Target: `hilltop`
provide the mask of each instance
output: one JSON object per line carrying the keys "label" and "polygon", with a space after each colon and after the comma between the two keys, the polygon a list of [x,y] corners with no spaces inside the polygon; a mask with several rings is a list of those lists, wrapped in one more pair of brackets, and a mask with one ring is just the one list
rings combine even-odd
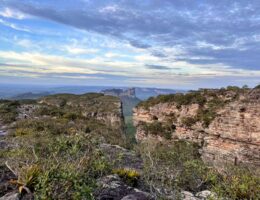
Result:
{"label": "hilltop", "polygon": [[[96,93],[91,93],[79,95],[65,93],[46,96],[35,100],[0,100],[0,200],[12,199],[92,199],[102,200],[106,199],[123,200],[131,199],[146,200],[167,199],[171,200],[184,199],[200,200],[213,199],[259,199],[259,173],[259,109],[260,91],[258,87],[254,89],[230,87],[222,89],[203,89],[182,94],[160,95],[138,103],[134,110],[134,116],[137,144],[132,143],[132,139],[127,137],[126,123],[130,119],[124,120],[120,92],[113,96]],[[121,98],[134,98],[133,90],[124,93]]]}

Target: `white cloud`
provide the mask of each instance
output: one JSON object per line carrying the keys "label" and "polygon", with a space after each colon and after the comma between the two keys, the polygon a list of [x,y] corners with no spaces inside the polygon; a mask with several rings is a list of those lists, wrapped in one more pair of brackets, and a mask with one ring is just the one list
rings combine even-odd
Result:
{"label": "white cloud", "polygon": [[24,27],[21,27],[13,23],[11,23],[2,19],[0,19],[0,24],[4,25],[5,26],[9,27],[15,30],[26,32],[32,32],[30,30]]}
{"label": "white cloud", "polygon": [[77,47],[65,46],[65,48],[68,53],[77,55],[84,54],[93,54],[98,52],[100,50],[91,48],[90,49]]}
{"label": "white cloud", "polygon": [[106,6],[100,9],[99,10],[100,13],[113,13],[119,11],[117,10],[121,10],[120,9],[118,5],[108,5],[110,6]]}
{"label": "white cloud", "polygon": [[27,16],[29,15],[26,15],[16,10],[14,10],[9,8],[5,8],[2,10],[0,10],[0,16],[7,18],[12,18],[21,20],[29,17]]}

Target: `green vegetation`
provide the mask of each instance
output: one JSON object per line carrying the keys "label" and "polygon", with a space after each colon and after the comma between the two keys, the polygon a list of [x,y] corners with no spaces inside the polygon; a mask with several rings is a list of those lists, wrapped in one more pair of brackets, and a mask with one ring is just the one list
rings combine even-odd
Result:
{"label": "green vegetation", "polygon": [[177,108],[179,108],[183,105],[188,105],[194,103],[196,103],[202,106],[203,105],[205,104],[206,100],[206,98],[198,92],[190,92],[192,93],[182,94],[176,94],[164,95],[160,95],[156,97],[152,97],[150,98],[146,101],[140,102],[138,105],[138,107],[143,107],[147,109],[151,106],[155,105],[159,103],[166,103],[170,102],[176,104]]}
{"label": "green vegetation", "polygon": [[260,84],[258,85],[253,89],[260,89]]}
{"label": "green vegetation", "polygon": [[124,181],[128,184],[135,187],[136,186],[137,186],[138,181],[140,177],[140,174],[135,170],[131,169],[127,169],[123,168],[124,169],[117,169],[113,170],[113,174],[114,173],[119,175],[119,177],[123,178]]}
{"label": "green vegetation", "polygon": [[[149,107],[153,106],[160,103],[167,103],[174,104],[179,110],[183,105],[198,104],[199,108],[196,116],[192,117],[186,117],[181,120],[183,124],[187,127],[191,127],[198,122],[202,122],[204,127],[208,127],[211,122],[217,117],[217,111],[225,106],[229,102],[235,99],[239,96],[239,92],[240,94],[249,88],[241,88],[234,86],[228,86],[225,90],[225,88],[217,90],[202,89],[198,91],[191,91],[186,94],[181,94],[161,95],[157,97],[152,97],[146,101],[138,103],[138,107],[141,107],[145,109],[149,109]],[[173,122],[177,122],[177,116],[167,116]]]}
{"label": "green vegetation", "polygon": [[152,188],[163,188],[169,191],[184,189],[196,192],[201,190],[211,179],[207,176],[210,172],[210,169],[207,168],[200,159],[198,150],[197,145],[186,142],[181,141],[172,143],[162,144],[151,140],[145,142],[140,145],[139,151],[144,161],[145,168],[144,173],[144,178],[148,185]]}
{"label": "green vegetation", "polygon": [[57,134],[45,127],[43,131],[44,134],[33,131],[27,136],[11,138],[19,144],[19,147],[7,153],[5,158],[10,166],[18,173],[18,179],[15,183],[20,187],[20,193],[34,192],[36,199],[93,199],[92,192],[95,187],[95,183],[96,179],[110,172],[111,174],[111,169],[101,152],[97,149],[98,141],[90,135],[82,133],[78,133],[74,135],[64,133],[60,135]]}
{"label": "green vegetation", "polygon": [[125,116],[125,121],[126,131],[125,135],[126,133],[126,139],[128,142],[126,143],[130,144],[130,148],[131,147],[135,144],[136,144],[135,134],[136,132],[136,128],[133,124],[133,117],[131,116]]}
{"label": "green vegetation", "polygon": [[164,137],[166,139],[171,139],[171,136],[172,134],[175,130],[175,126],[170,123],[164,123],[157,121],[155,121],[151,123],[146,123],[144,122],[139,125],[142,126],[146,134],[158,135]]}
{"label": "green vegetation", "polygon": [[184,117],[181,119],[181,123],[186,127],[190,127],[189,128],[193,126],[197,121],[197,119],[193,117]]}
{"label": "green vegetation", "polygon": [[124,116],[132,116],[132,112],[133,108],[141,101],[137,98],[130,97],[124,96],[119,98],[121,99],[123,106],[122,104],[123,108],[123,112]]}
{"label": "green vegetation", "polygon": [[83,111],[90,112],[110,112],[114,110],[118,109],[118,104],[120,104],[120,100],[116,97],[111,96],[107,96],[103,94],[97,93],[89,93],[81,95],[65,94],[49,95],[51,96],[44,97],[40,99],[44,104],[45,102],[48,106],[50,105],[60,107],[64,107],[71,110],[72,109],[72,107],[75,112]]}
{"label": "green vegetation", "polygon": [[[92,194],[98,178],[112,172],[112,168],[98,148],[100,143],[109,143],[124,146],[125,142],[122,132],[122,126],[117,124],[113,125],[95,117],[96,113],[100,112],[105,115],[107,112],[116,114],[120,113],[119,107],[120,101],[116,98],[102,95],[102,94],[77,95],[55,95],[41,99],[41,104],[38,104],[32,112],[33,118],[21,119],[14,124],[12,130],[5,141],[16,144],[11,150],[0,150],[0,159],[6,161],[16,173],[19,178],[11,183],[19,187],[19,190],[22,195],[33,192],[36,199],[94,199]],[[0,101],[0,112],[6,114],[11,113],[13,117],[9,119],[15,120],[17,114],[17,109],[20,104],[16,101]],[[5,120],[9,124],[12,120]]]}
{"label": "green vegetation", "polygon": [[258,175],[259,171],[251,170],[242,167],[226,166],[222,166],[225,168],[224,173],[218,173],[217,171],[203,163],[203,162],[200,158],[197,145],[188,142],[180,141],[176,142],[160,143],[158,141],[148,140],[139,145],[138,150],[144,161],[144,172],[142,176],[146,184],[150,186],[150,192],[154,193],[159,198],[166,198],[154,188],[160,188],[166,191],[176,191],[187,190],[195,193],[202,190],[208,189],[216,193],[219,199],[227,198],[236,200],[237,199],[246,199],[248,200],[260,198],[259,189],[260,191],[260,178]]}
{"label": "green vegetation", "polygon": [[2,120],[2,123],[6,124],[11,123],[15,121],[18,114],[17,109],[20,104],[18,101],[12,101],[4,100],[0,100],[0,123]]}
{"label": "green vegetation", "polygon": [[228,197],[231,199],[244,199],[248,200],[255,199],[260,199],[260,178],[256,171],[251,169],[251,170],[245,167],[232,166],[227,166],[226,169],[225,173],[221,175],[219,179],[215,179],[215,180],[212,185],[212,190],[220,197]]}
{"label": "green vegetation", "polygon": [[[33,114],[34,118],[20,120],[13,124],[13,129],[5,140],[13,144],[10,149],[0,149],[0,161],[5,161],[17,175],[17,180],[10,181],[19,189],[21,195],[33,192],[36,199],[94,199],[93,192],[97,186],[97,179],[113,173],[118,174],[128,185],[136,186],[141,182],[144,186],[148,186],[151,193],[162,199],[166,198],[158,189],[166,191],[176,191],[176,198],[181,190],[187,190],[195,193],[202,190],[208,189],[215,192],[219,198],[242,199],[259,199],[260,179],[256,172],[249,169],[238,167],[227,168],[221,174],[212,168],[203,163],[200,157],[199,148],[196,144],[183,141],[169,141],[176,128],[173,124],[178,120],[174,114],[168,114],[166,122],[159,122],[156,116],[153,123],[141,123],[147,134],[158,135],[166,139],[163,144],[152,140],[147,140],[135,146],[136,151],[142,159],[144,166],[142,174],[133,169],[116,167],[115,163],[109,162],[100,149],[100,144],[106,143],[119,145],[125,147],[133,147],[133,144],[127,146],[121,126],[113,126],[102,119],[95,118],[98,112],[106,113],[121,112],[118,108],[119,99],[101,94],[77,95],[64,94],[41,98],[42,104],[35,109]],[[193,103],[199,103],[199,109],[196,116],[181,119],[183,124],[189,128],[200,120],[206,127],[217,115],[217,110],[225,105],[227,101],[220,98],[213,92],[205,90],[200,93],[196,92],[183,95],[163,95],[148,101],[148,105],[161,101],[165,102],[172,101],[179,107]],[[37,103],[33,101],[31,102],[5,101],[1,100],[0,105],[0,115],[3,123],[11,123],[16,120],[18,106],[25,103]],[[134,137],[135,129],[132,122],[132,117],[127,116],[125,120],[126,124],[126,137],[131,143],[135,142]],[[229,90],[237,90],[237,88],[229,88]]]}

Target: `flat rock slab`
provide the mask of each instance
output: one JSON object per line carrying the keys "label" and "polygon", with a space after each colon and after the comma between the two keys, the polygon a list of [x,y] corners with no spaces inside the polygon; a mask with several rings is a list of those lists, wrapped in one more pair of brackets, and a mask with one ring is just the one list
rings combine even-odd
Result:
{"label": "flat rock slab", "polygon": [[146,192],[137,189],[130,186],[126,185],[118,175],[109,175],[98,180],[98,184],[97,182],[98,187],[96,190],[94,194],[96,200],[152,200],[156,199],[153,196]]}

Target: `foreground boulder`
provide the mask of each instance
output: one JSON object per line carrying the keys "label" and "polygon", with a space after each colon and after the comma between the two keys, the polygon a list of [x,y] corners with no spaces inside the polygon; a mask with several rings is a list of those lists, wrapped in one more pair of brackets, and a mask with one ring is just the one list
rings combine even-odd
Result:
{"label": "foreground boulder", "polygon": [[5,195],[2,197],[0,197],[0,200],[20,200],[20,195],[18,193],[14,192],[15,193],[9,193]]}
{"label": "foreground boulder", "polygon": [[153,200],[154,198],[153,196],[146,192],[141,191],[126,184],[123,181],[118,175],[109,175],[98,180],[98,187],[96,191],[95,192],[95,198],[98,200],[109,200],[107,199],[116,200]]}
{"label": "foreground boulder", "polygon": [[17,188],[14,185],[10,184],[9,180],[16,179],[16,177],[8,168],[4,166],[0,166],[0,197],[5,195],[6,194],[15,190]]}

